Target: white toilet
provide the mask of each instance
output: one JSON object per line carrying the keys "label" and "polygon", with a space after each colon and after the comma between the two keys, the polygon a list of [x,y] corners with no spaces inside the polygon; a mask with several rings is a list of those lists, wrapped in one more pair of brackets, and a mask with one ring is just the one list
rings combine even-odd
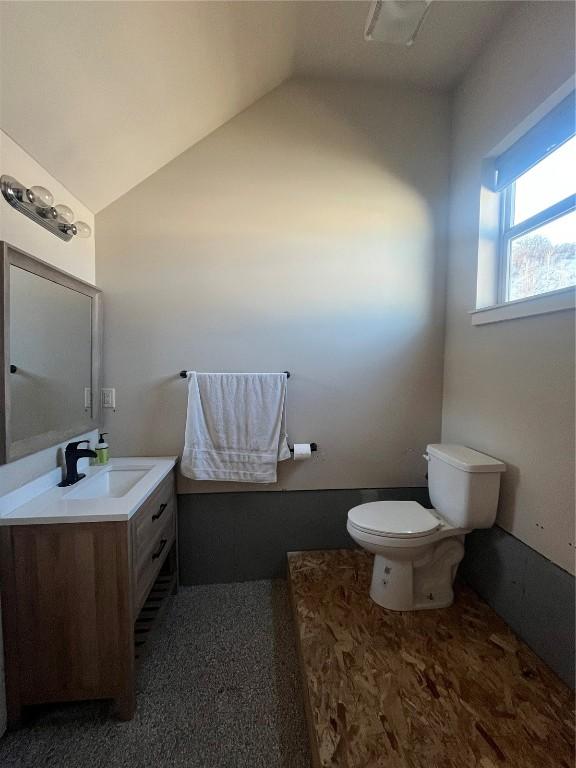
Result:
{"label": "white toilet", "polygon": [[464,554],[464,535],[474,529],[491,527],[495,521],[501,474],[506,469],[505,464],[489,456],[459,445],[430,444],[424,457],[429,463],[428,473],[429,495],[435,508],[430,510],[413,501],[381,501],[362,504],[348,511],[347,531],[356,543],[375,555],[370,595],[376,603],[390,610],[401,611],[443,608],[453,603],[453,583],[457,568]]}

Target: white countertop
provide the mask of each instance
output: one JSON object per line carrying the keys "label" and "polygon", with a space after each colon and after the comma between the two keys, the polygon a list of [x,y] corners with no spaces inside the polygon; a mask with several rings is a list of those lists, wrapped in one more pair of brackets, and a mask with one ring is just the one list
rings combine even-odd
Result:
{"label": "white countertop", "polygon": [[[13,525],[88,522],[127,521],[175,466],[177,457],[155,457],[112,458],[107,465],[85,468],[86,477],[74,485],[62,488],[57,486],[59,473],[49,473],[0,499],[0,525]],[[121,469],[144,472],[142,476],[124,495],[116,497],[74,498],[77,494],[90,494],[90,488],[103,479],[102,475],[108,471]]]}

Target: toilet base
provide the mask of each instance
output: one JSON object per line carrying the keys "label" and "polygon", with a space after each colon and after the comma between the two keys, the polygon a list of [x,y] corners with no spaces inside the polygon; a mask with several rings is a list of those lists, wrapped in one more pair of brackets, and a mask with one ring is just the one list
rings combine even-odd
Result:
{"label": "toilet base", "polygon": [[458,537],[440,541],[436,546],[429,547],[418,559],[399,559],[379,554],[375,554],[370,593],[371,599],[380,606],[393,611],[409,611],[445,608],[453,603],[453,584],[457,568],[464,555],[464,545]]}

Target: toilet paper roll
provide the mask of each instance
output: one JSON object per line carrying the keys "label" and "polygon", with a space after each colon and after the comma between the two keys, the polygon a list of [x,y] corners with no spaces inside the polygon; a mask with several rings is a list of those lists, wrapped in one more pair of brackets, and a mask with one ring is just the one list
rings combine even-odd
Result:
{"label": "toilet paper roll", "polygon": [[302,461],[311,458],[311,448],[310,444],[300,444],[294,443],[294,451],[293,455],[294,461]]}

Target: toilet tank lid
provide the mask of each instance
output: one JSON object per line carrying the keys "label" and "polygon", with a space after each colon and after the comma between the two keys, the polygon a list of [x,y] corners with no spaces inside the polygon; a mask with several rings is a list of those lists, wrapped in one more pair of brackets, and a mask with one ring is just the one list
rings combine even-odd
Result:
{"label": "toilet tank lid", "polygon": [[492,457],[467,447],[453,444],[431,444],[427,446],[427,453],[461,470],[468,472],[502,472],[506,471],[506,465],[502,462]]}

